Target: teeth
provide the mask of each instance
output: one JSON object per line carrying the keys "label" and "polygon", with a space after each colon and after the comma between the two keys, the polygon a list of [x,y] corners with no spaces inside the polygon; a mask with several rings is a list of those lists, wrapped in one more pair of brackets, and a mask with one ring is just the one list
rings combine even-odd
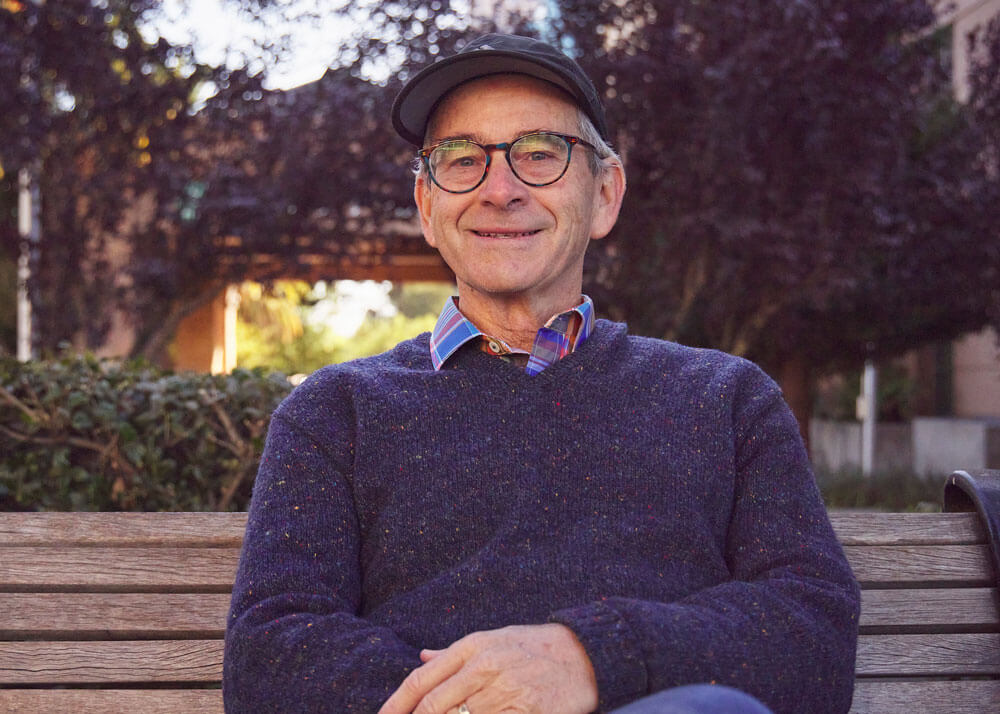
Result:
{"label": "teeth", "polygon": [[497,238],[502,238],[525,237],[538,232],[536,231],[532,231],[512,233],[502,232],[504,233],[486,232],[476,231],[477,234],[484,237]]}

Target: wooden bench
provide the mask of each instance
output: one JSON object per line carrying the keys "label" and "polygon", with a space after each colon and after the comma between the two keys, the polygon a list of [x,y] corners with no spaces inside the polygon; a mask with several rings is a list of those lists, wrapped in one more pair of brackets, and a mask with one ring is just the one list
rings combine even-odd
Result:
{"label": "wooden bench", "polygon": [[[218,714],[223,710],[220,687],[225,620],[246,517],[243,513],[0,513],[0,712],[98,712]],[[853,713],[912,714],[1000,711],[1000,602],[987,527],[977,512],[930,514],[833,512],[832,521],[864,590]],[[1000,481],[1000,472],[983,472],[979,477]]]}

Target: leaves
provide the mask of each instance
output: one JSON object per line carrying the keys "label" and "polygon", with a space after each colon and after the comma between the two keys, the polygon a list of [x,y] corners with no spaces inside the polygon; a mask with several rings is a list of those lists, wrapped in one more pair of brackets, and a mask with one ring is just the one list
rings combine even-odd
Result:
{"label": "leaves", "polygon": [[[894,355],[926,341],[952,337],[983,326],[1000,302],[988,288],[1000,267],[996,140],[988,140],[990,102],[973,99],[968,108],[954,102],[946,58],[947,32],[933,32],[935,19],[927,2],[887,0],[848,4],[823,0],[757,0],[745,3],[649,2],[615,3],[561,3],[563,28],[592,76],[604,78],[603,90],[629,174],[629,190],[617,230],[591,252],[586,285],[601,307],[642,333],[735,351],[774,367],[793,355],[803,355],[820,371],[860,362],[872,342],[880,355]],[[1000,73],[1000,51],[991,63],[984,58],[973,83],[983,97]],[[1000,30],[981,42],[1000,49]]]}
{"label": "leaves", "polygon": [[224,376],[165,373],[140,362],[123,363],[69,355],[58,360],[24,364],[0,359],[0,492],[18,508],[65,510],[223,510],[246,507],[271,412],[292,387],[281,375],[241,369]]}
{"label": "leaves", "polygon": [[[545,36],[576,54],[602,91],[630,181],[617,231],[591,249],[585,286],[604,313],[628,321],[636,332],[737,351],[772,366],[798,354],[823,371],[858,362],[872,343],[886,356],[1000,321],[1000,82],[1000,20],[977,34],[968,106],[954,103],[948,68],[949,35],[937,29],[927,0],[754,0],[738,3],[677,0],[551,2]],[[266,91],[258,74],[195,64],[189,48],[146,42],[135,27],[157,0],[67,0],[0,11],[0,103],[4,188],[9,195],[17,166],[42,161],[43,237],[33,268],[38,279],[33,300],[43,345],[101,346],[116,321],[135,330],[131,353],[160,358],[180,319],[236,281],[331,277],[337,266],[377,266],[389,255],[407,256],[429,250],[411,224],[410,148],[394,135],[388,121],[390,101],[405,78],[489,25],[447,0],[356,0],[339,9],[359,29],[322,80],[287,92]],[[266,19],[295,10],[292,0],[231,0],[231,4]],[[18,248],[12,212],[0,214],[0,239],[10,255]],[[193,99],[209,83],[218,91],[202,105]],[[511,17],[505,26],[539,32],[521,18]]]}

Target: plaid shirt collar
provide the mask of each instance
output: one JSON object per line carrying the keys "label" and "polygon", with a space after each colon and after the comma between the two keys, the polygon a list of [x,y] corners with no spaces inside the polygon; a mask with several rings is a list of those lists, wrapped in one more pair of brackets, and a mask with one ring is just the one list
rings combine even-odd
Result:
{"label": "plaid shirt collar", "polygon": [[[570,310],[553,316],[538,332],[525,371],[533,376],[581,346],[593,331],[595,316],[593,301],[585,294],[580,304]],[[430,351],[434,369],[438,370],[465,344],[477,338],[491,340],[495,339],[483,333],[459,311],[457,298],[453,297],[446,301],[430,338]],[[572,334],[575,321],[580,325],[574,340]],[[579,320],[574,320],[574,314],[579,316]]]}

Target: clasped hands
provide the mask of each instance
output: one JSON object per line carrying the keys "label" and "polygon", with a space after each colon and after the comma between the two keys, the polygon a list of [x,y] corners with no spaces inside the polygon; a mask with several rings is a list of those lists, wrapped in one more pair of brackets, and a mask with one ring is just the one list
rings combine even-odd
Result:
{"label": "clasped hands", "polygon": [[559,624],[513,626],[470,634],[442,650],[424,650],[419,654],[423,664],[411,672],[381,708],[378,714],[456,714],[463,702],[471,714],[587,714],[597,709],[598,699],[596,681],[592,666],[582,646],[569,628]]}

